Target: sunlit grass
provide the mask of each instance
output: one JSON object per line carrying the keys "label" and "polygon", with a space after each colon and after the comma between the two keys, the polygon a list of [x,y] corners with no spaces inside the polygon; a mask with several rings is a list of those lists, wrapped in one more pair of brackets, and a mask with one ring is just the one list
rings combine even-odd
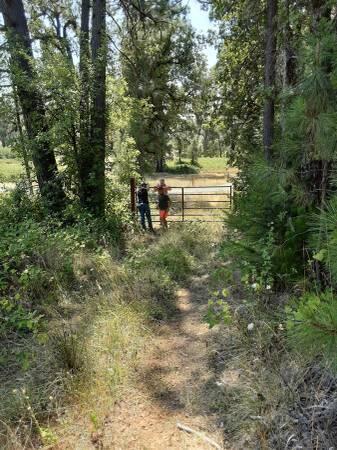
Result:
{"label": "sunlit grass", "polygon": [[198,158],[198,163],[201,167],[201,172],[221,172],[226,170],[227,168],[227,158],[223,157],[200,157],[202,158]]}
{"label": "sunlit grass", "polygon": [[[222,172],[226,171],[227,167],[227,158],[223,157],[200,157],[197,161],[197,166],[191,166],[190,161],[191,160],[185,159],[182,160],[183,165],[194,167],[199,173],[216,172]],[[167,160],[167,168],[172,169],[178,167],[177,160]]]}
{"label": "sunlit grass", "polygon": [[0,181],[14,181],[23,173],[23,169],[22,165],[18,159],[10,158],[12,159],[0,159]]}

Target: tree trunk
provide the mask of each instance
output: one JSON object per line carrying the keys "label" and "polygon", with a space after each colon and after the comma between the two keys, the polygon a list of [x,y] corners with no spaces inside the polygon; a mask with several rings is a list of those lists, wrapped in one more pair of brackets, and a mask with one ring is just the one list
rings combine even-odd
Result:
{"label": "tree trunk", "polygon": [[36,85],[36,78],[32,65],[33,55],[27,22],[23,5],[22,0],[0,0],[0,10],[3,15],[11,58],[11,69],[14,82],[20,102],[28,137],[31,143],[32,157],[35,168],[40,191],[42,197],[49,209],[53,210],[57,210],[63,207],[65,202],[65,196],[61,181],[58,176],[56,160],[48,138],[48,126],[42,97]]}
{"label": "tree trunk", "polygon": [[82,199],[84,206],[96,216],[103,216],[105,208],[105,145],[106,123],[106,46],[106,0],[93,0],[92,19],[92,32],[91,47],[93,74],[92,78],[91,103],[90,146],[85,149],[84,159],[81,163],[83,171],[82,174]]}
{"label": "tree trunk", "polygon": [[156,166],[156,172],[162,173],[163,171],[164,173],[164,158],[163,156],[159,156],[157,159]]}
{"label": "tree trunk", "polygon": [[86,185],[88,174],[87,160],[90,147],[90,63],[89,29],[90,5],[90,0],[82,0],[81,11],[80,49],[80,59],[79,63],[80,81],[80,129],[79,152],[78,164],[80,187],[80,197],[82,205],[85,206]]}
{"label": "tree trunk", "polygon": [[274,137],[275,96],[276,63],[277,25],[277,14],[278,0],[267,0],[267,20],[266,31],[265,54],[265,94],[266,96],[264,104],[264,121],[263,140],[265,157],[267,161],[271,161],[272,157],[272,148]]}
{"label": "tree trunk", "polygon": [[177,142],[178,158],[178,163],[181,164],[182,164],[182,141],[180,137],[178,135],[177,138]]}
{"label": "tree trunk", "polygon": [[31,177],[31,172],[29,164],[29,159],[27,150],[26,145],[21,119],[19,101],[16,90],[16,88],[13,84],[13,94],[15,110],[16,124],[19,136],[21,151],[22,156],[26,174],[30,194],[33,194],[33,189]]}

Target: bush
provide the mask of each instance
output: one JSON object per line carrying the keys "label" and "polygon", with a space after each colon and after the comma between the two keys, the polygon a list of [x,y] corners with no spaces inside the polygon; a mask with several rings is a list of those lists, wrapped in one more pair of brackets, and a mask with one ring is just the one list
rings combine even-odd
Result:
{"label": "bush", "polygon": [[199,173],[200,166],[196,163],[194,166],[192,163],[175,161],[173,165],[169,165],[164,168],[165,172],[178,175],[181,174],[195,174]]}
{"label": "bush", "polygon": [[258,282],[263,285],[274,283],[282,285],[295,281],[301,276],[305,262],[303,255],[304,240],[308,239],[309,227],[311,219],[311,211],[297,206],[287,189],[287,174],[279,168],[272,168],[262,161],[252,165],[237,187],[234,209],[225,220],[226,230],[226,238],[221,246],[224,257],[228,257],[239,267],[250,282]]}
{"label": "bush", "polygon": [[336,356],[337,334],[337,299],[331,291],[327,291],[319,294],[311,293],[304,294],[299,300],[298,304],[292,307],[288,306],[286,310],[288,318],[287,325],[289,337],[293,345],[301,351],[305,351],[308,355],[315,356],[322,354],[336,365],[337,363]]}
{"label": "bush", "polygon": [[45,217],[39,201],[25,196],[16,191],[0,198],[0,231],[2,238],[0,242],[0,329],[2,334],[6,333],[34,331],[40,322],[42,315],[48,315],[49,305],[57,305],[62,296],[62,290],[77,290],[79,285],[74,272],[74,258],[76,254],[85,251],[99,254],[103,252],[104,248],[115,249],[121,242],[121,225],[115,216],[110,216],[104,221],[96,220],[85,214],[81,214],[72,206],[66,211],[65,218],[62,222],[57,218]]}

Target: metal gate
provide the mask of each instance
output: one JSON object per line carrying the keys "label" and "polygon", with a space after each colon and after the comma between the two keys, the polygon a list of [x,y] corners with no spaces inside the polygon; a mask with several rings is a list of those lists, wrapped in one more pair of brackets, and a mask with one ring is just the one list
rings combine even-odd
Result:
{"label": "metal gate", "polygon": [[[185,187],[187,186],[172,186],[169,195],[172,204],[170,208],[169,216],[168,220],[172,222],[187,222],[198,221],[214,223],[223,221],[224,212],[232,207],[233,199],[233,186],[229,184],[227,185],[201,186]],[[157,194],[150,189],[149,196],[153,223],[159,222],[159,215],[157,207]],[[131,182],[131,207],[132,211],[136,212],[136,188],[135,184]]]}

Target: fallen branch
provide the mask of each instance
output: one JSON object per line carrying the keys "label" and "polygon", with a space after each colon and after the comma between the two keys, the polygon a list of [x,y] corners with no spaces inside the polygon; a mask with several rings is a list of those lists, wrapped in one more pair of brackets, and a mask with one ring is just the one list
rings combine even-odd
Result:
{"label": "fallen branch", "polygon": [[195,430],[181,423],[177,422],[177,428],[190,434],[194,434],[215,448],[219,450],[222,450],[222,447],[213,440],[206,436],[202,433]]}

